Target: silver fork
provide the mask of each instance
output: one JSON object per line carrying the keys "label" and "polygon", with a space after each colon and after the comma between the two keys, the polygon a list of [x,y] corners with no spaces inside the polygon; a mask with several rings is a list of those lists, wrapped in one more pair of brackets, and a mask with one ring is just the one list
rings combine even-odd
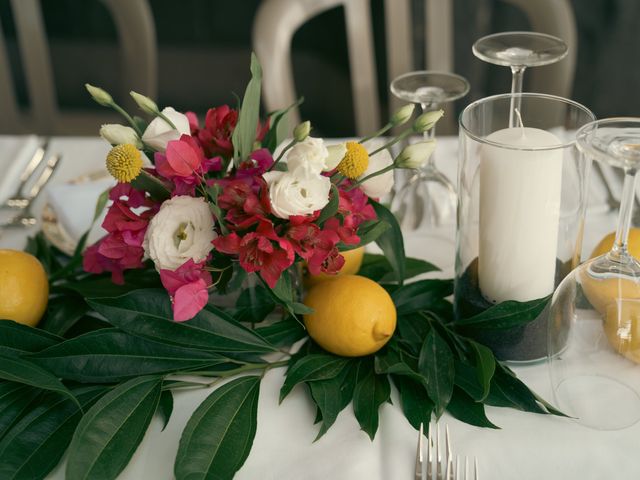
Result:
{"label": "silver fork", "polygon": [[23,227],[29,227],[36,224],[37,220],[31,211],[33,202],[39,195],[52,177],[60,162],[61,156],[57,154],[50,157],[40,175],[24,198],[26,201],[26,207],[21,210],[20,213],[12,218],[6,223],[0,224],[0,228]]}
{"label": "silver fork", "polygon": [[415,480],[450,480],[479,480],[478,462],[474,457],[474,475],[472,479],[468,466],[468,458],[465,457],[464,470],[460,465],[460,458],[456,455],[455,466],[450,442],[450,438],[448,426],[445,426],[445,434],[444,445],[442,445],[440,434],[440,429],[438,424],[431,424],[429,430],[429,436],[427,446],[426,460],[424,454],[424,447],[423,442],[424,436],[423,429],[423,425],[421,422],[419,432],[419,436],[416,455],[415,476]]}
{"label": "silver fork", "polygon": [[26,208],[29,204],[30,200],[27,196],[23,195],[23,190],[38,167],[41,165],[45,158],[45,154],[48,147],[49,140],[45,139],[41,145],[37,147],[32,156],[32,157],[18,179],[18,185],[14,194],[9,197],[0,207],[0,209],[19,209]]}
{"label": "silver fork", "polygon": [[454,471],[455,473],[454,480],[479,480],[479,474],[477,458],[474,457],[474,464],[473,477],[471,477],[471,473],[469,469],[469,461],[468,457],[465,457],[464,465],[464,469],[462,469],[463,465],[461,465],[460,457],[456,456],[455,468]]}

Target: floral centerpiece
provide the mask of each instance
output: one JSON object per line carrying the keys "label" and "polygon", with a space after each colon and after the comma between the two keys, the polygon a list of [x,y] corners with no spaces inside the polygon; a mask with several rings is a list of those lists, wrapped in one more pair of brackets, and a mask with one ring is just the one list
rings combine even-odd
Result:
{"label": "floral centerpiece", "polygon": [[[560,414],[526,387],[486,347],[466,335],[484,329],[508,328],[533,320],[545,307],[546,301],[501,303],[473,317],[454,320],[451,302],[452,280],[406,280],[437,268],[427,262],[406,257],[400,229],[392,213],[378,201],[392,189],[394,168],[417,168],[433,152],[434,141],[424,141],[405,148],[394,158],[387,149],[407,136],[432,128],[443,112],[428,113],[409,123],[414,107],[403,106],[380,131],[362,140],[330,145],[311,135],[308,121],[293,129],[293,138],[282,143],[287,109],[259,117],[261,74],[259,63],[252,57],[251,77],[239,110],[223,106],[209,110],[203,123],[192,113],[160,108],[149,97],[131,93],[149,120],[129,115],[101,88],[86,86],[96,101],[121,113],[129,125],[104,125],[99,133],[112,144],[105,165],[119,183],[101,196],[95,217],[111,201],[102,225],[108,234],[85,250],[86,233],[72,257],[62,254],[40,234],[30,240],[26,250],[39,258],[49,275],[50,296],[46,314],[36,329],[6,320],[0,323],[0,478],[44,478],[67,452],[66,478],[114,479],[127,465],[156,412],[168,422],[173,406],[173,393],[183,389],[207,388],[224,379],[226,383],[213,391],[195,411],[183,431],[174,468],[176,478],[232,478],[249,454],[255,433],[260,379],[269,368],[287,366],[281,401],[296,385],[305,384],[316,410],[320,437],[350,403],[361,428],[373,439],[378,427],[378,407],[389,399],[394,384],[406,419],[415,427],[446,411],[470,424],[494,428],[483,412],[486,404],[535,412]],[[312,313],[295,292],[297,272],[303,267],[311,274],[337,275],[344,263],[343,252],[375,241],[385,255],[366,255],[359,274],[381,285],[397,313],[397,330],[375,354],[349,358],[326,351],[308,337],[299,317]],[[405,130],[374,148],[370,141],[394,127]],[[219,295],[234,293],[232,305],[219,303]]]}

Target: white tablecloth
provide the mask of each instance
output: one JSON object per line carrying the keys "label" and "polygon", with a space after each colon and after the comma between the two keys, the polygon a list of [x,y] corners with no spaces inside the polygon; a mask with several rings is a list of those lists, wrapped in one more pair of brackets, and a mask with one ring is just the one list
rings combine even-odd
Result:
{"label": "white tablecloth", "polygon": [[[257,432],[252,452],[236,478],[247,480],[265,479],[284,480],[380,480],[412,478],[417,434],[404,418],[394,396],[394,405],[385,404],[382,408],[378,434],[373,442],[360,430],[350,407],[343,411],[333,427],[317,442],[313,443],[318,427],[313,425],[315,411],[300,386],[279,406],[278,393],[283,380],[284,369],[276,369],[267,373],[261,385]],[[601,480],[607,478],[631,480],[640,478],[640,460],[637,456],[640,434],[640,424],[619,432],[600,432],[583,427],[567,419],[489,407],[486,414],[501,430],[482,429],[464,424],[445,414],[443,421],[449,425],[456,454],[478,457],[482,480]],[[120,479],[173,479],[173,465],[182,429],[192,412],[211,390],[176,392],[174,412],[166,429],[162,433],[160,420],[155,418],[133,459]],[[109,146],[97,138],[56,138],[51,141],[51,149],[64,154],[63,162],[52,183],[60,183],[100,168]],[[516,372],[527,384],[546,399],[552,400],[546,364],[515,367]],[[597,239],[614,227],[615,216],[595,213],[587,216],[584,251],[590,251]],[[421,256],[446,268],[442,275],[452,276],[452,263],[437,257],[438,253],[426,247],[425,240],[419,233],[406,236],[408,255]],[[456,161],[456,138],[440,138],[436,161],[447,174],[454,174]],[[0,248],[23,248],[27,235],[34,231],[0,232]],[[15,138],[0,137],[0,170],[5,174],[7,162],[1,163],[10,150],[8,146]],[[64,469],[61,465],[50,478],[64,479]],[[35,203],[38,210],[46,199],[46,194]],[[452,243],[452,228],[449,233]]]}

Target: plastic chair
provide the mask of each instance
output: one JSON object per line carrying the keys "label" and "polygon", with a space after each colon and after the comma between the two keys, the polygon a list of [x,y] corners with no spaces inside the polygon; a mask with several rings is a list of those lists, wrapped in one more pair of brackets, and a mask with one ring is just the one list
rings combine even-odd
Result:
{"label": "plastic chair", "polygon": [[[0,122],[0,132],[5,133],[15,133],[34,132],[44,134],[96,133],[95,126],[110,120],[104,111],[94,113],[63,111],[58,107],[50,53],[39,0],[11,0],[11,5],[30,106],[27,111],[22,111],[17,104],[4,35],[0,30]],[[153,97],[157,92],[157,53],[154,22],[147,0],[102,0],[112,15],[119,37],[122,69],[121,80],[129,89],[140,91]]]}
{"label": "plastic chair", "polygon": [[[256,15],[253,31],[253,45],[264,69],[263,82],[264,101],[268,110],[283,108],[293,103],[296,97],[291,61],[291,41],[297,29],[310,19],[332,8],[343,6],[345,15],[353,100],[357,135],[365,135],[380,127],[380,116],[370,6],[369,0],[264,0]],[[564,39],[569,47],[569,55],[562,61],[542,71],[534,69],[527,73],[531,78],[533,90],[569,97],[575,71],[577,36],[574,16],[569,0],[503,0],[523,10],[530,22],[533,30],[554,35]],[[413,60],[411,0],[384,0],[388,78],[413,70]],[[428,70],[453,71],[454,41],[453,0],[426,0],[426,64]],[[455,118],[448,116],[439,131],[452,131]],[[290,117],[291,126],[300,122],[299,111],[295,108]],[[398,101],[390,96],[390,106],[392,110],[398,105]]]}

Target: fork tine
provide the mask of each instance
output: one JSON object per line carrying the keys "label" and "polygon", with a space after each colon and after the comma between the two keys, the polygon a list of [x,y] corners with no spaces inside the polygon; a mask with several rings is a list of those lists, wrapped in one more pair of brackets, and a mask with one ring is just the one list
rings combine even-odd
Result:
{"label": "fork tine", "polygon": [[423,455],[423,423],[420,423],[418,444],[417,445],[416,459],[415,470],[415,480],[422,480],[424,460]]}
{"label": "fork tine", "polygon": [[477,457],[474,457],[474,480],[479,480],[479,474]]}

